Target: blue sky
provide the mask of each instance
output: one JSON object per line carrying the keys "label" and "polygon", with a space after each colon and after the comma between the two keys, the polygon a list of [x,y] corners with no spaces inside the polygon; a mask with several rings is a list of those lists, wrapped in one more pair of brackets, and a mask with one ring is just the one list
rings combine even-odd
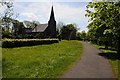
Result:
{"label": "blue sky", "polygon": [[43,23],[47,23],[49,19],[52,5],[53,5],[54,9],[55,18],[57,23],[60,22],[62,22],[66,24],[75,23],[77,24],[77,28],[79,28],[81,32],[83,30],[87,31],[88,29],[86,28],[88,24],[88,19],[89,18],[85,17],[86,10],[85,12],[86,8],[86,5],[92,0],[25,0],[27,1],[23,0],[24,1],[20,0],[16,0],[14,4],[14,11],[15,13],[19,13],[19,15],[17,19],[21,21],[27,20],[30,21],[34,21],[32,20],[38,21],[42,24]]}

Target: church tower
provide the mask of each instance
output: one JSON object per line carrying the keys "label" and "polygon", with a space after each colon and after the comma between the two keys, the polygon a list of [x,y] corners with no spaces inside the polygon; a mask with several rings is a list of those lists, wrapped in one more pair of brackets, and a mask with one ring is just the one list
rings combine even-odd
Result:
{"label": "church tower", "polygon": [[47,35],[50,37],[55,38],[56,36],[56,23],[54,15],[53,5],[52,7],[50,17],[49,21],[48,22],[48,26]]}

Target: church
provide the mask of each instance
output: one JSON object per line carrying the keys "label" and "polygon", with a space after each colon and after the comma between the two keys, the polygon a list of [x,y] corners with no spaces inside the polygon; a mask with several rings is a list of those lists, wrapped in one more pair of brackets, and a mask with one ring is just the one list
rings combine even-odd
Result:
{"label": "church", "polygon": [[56,22],[54,14],[53,5],[52,7],[50,17],[50,18],[47,24],[40,24],[32,28],[24,28],[24,32],[27,34],[33,34],[36,33],[34,34],[41,33],[42,33],[48,37],[55,38],[56,36]]}

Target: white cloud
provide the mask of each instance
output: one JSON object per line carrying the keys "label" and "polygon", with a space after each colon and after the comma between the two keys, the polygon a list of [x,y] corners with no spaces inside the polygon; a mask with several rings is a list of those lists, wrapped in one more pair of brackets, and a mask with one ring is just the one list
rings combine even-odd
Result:
{"label": "white cloud", "polygon": [[25,13],[21,13],[21,16],[25,16],[29,18],[34,20],[38,20],[38,18],[34,13],[30,12],[29,13],[23,12]]}
{"label": "white cloud", "polygon": [[67,5],[65,5],[55,4],[55,9],[56,15],[57,15],[61,17],[65,16],[68,17],[73,16],[74,17],[76,15],[81,13],[82,9],[78,8],[74,8]]}
{"label": "white cloud", "polygon": [[87,32],[87,28],[86,27],[88,23],[87,20],[88,22],[88,18],[85,18],[85,6],[83,7],[72,7],[68,5],[64,5],[56,4],[55,7],[55,12],[57,17],[58,15],[57,19],[58,21],[62,21],[66,23],[67,24],[71,23],[75,23],[79,26],[77,27],[81,29],[79,30],[86,30]]}
{"label": "white cloud", "polygon": [[[32,20],[37,20],[44,23],[47,22],[47,20],[50,14],[51,4],[50,3],[29,3],[27,6],[24,6],[24,8],[23,7],[20,7],[20,6],[23,6],[23,5],[21,5],[21,3],[17,3],[19,5],[19,8],[20,8],[19,10],[21,10],[20,15],[19,17],[24,19],[26,18],[28,20],[32,21]],[[22,9],[22,10],[21,10]]]}

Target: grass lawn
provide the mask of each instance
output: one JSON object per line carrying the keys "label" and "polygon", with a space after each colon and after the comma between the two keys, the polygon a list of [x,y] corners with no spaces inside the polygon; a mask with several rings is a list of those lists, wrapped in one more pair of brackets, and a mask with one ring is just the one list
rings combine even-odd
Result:
{"label": "grass lawn", "polygon": [[117,78],[118,76],[119,80],[120,80],[120,76],[118,75],[119,73],[118,72],[119,70],[118,63],[120,63],[120,60],[118,60],[118,56],[117,51],[111,49],[107,49],[109,50],[104,49],[104,46],[93,45],[102,51],[102,56],[108,59],[110,64],[111,64],[113,71]]}
{"label": "grass lawn", "polygon": [[31,46],[27,47],[9,48],[3,48],[2,50],[3,70],[3,74],[2,72],[3,78],[58,78],[73,64],[76,60],[80,59],[80,55],[81,55],[83,50],[82,45],[80,42],[81,41],[60,41],[62,42],[51,44],[45,45]]}
{"label": "grass lawn", "polygon": [[[2,48],[0,46],[0,80],[2,76]],[[1,41],[0,43],[1,45]]]}

